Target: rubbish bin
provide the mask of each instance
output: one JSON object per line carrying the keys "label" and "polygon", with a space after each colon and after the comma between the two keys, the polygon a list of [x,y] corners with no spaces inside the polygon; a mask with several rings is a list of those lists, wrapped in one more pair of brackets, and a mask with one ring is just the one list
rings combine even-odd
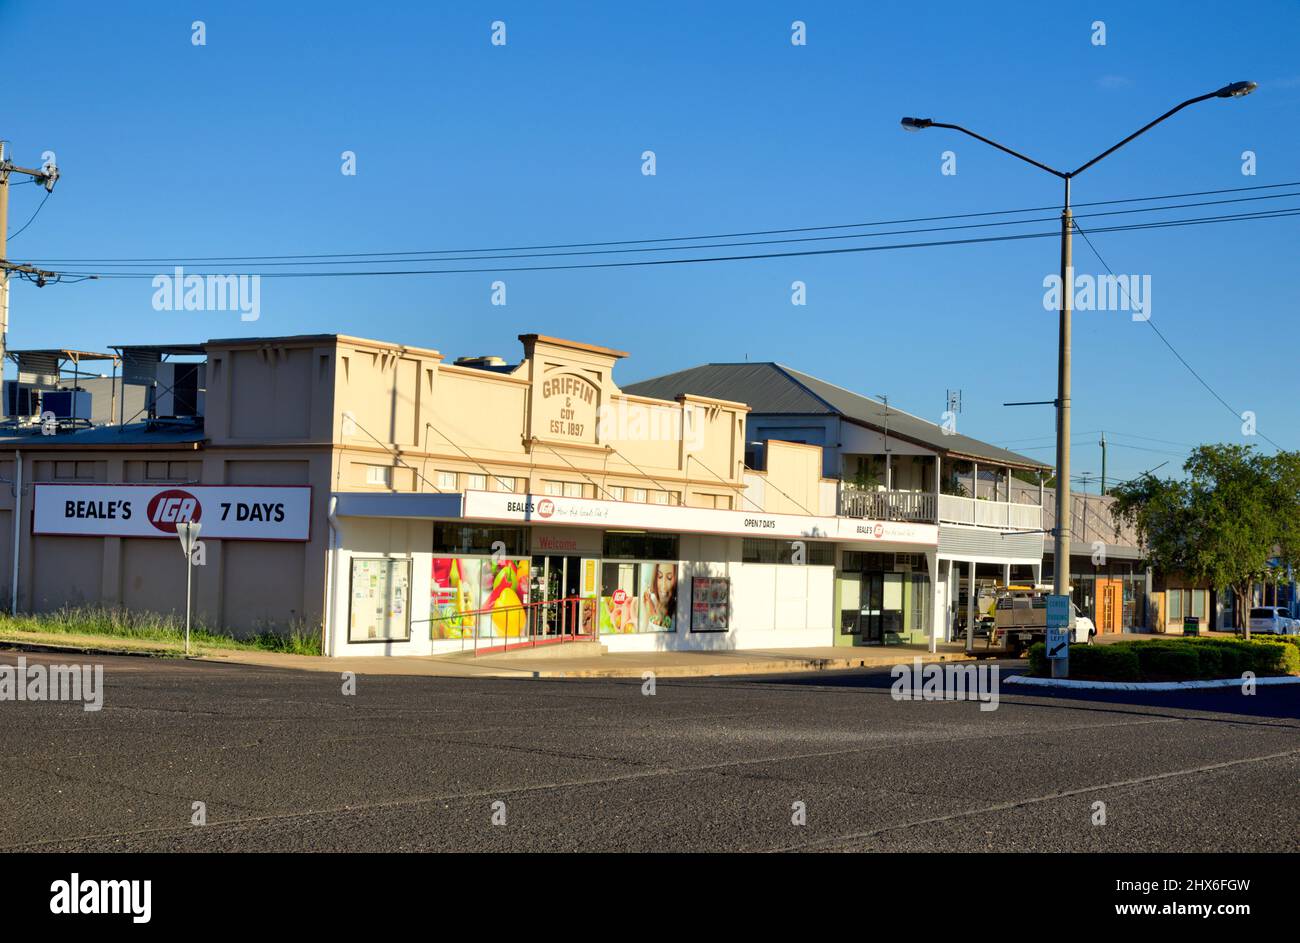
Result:
{"label": "rubbish bin", "polygon": [[1183,634],[1186,636],[1199,636],[1199,629],[1200,617],[1194,616],[1185,616],[1183,624]]}

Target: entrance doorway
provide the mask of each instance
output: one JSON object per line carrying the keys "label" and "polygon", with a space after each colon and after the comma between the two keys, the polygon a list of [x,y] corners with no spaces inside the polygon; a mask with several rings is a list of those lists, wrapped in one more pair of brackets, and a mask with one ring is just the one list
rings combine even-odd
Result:
{"label": "entrance doorway", "polygon": [[904,573],[883,571],[874,571],[861,573],[859,604],[857,613],[847,613],[846,629],[859,637],[860,643],[877,643],[897,641],[903,628],[904,617],[903,596]]}
{"label": "entrance doorway", "polygon": [[544,602],[548,604],[535,608],[537,622],[533,630],[536,635],[572,635],[580,632],[580,607],[572,603],[564,604],[562,600],[575,598],[580,595],[582,566],[580,556],[538,555],[533,557],[532,565],[534,574],[530,602]]}

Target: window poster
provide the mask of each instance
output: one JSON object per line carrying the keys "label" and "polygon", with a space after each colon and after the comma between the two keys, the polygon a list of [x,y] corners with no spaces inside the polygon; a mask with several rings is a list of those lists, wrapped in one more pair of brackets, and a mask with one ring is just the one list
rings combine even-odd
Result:
{"label": "window poster", "polygon": [[474,638],[476,633],[479,638],[518,637],[526,633],[530,560],[526,558],[504,558],[499,560],[477,557],[455,557],[435,556],[432,563],[430,629],[432,639]]}
{"label": "window poster", "polygon": [[409,639],[409,621],[410,561],[403,559],[371,558],[352,558],[349,626],[349,642],[386,641],[404,641]]}
{"label": "window poster", "polygon": [[603,568],[602,591],[599,602],[599,621],[601,634],[627,634],[641,632],[673,632],[676,628],[678,573],[676,562],[644,563],[619,561],[605,563]]}
{"label": "window poster", "polygon": [[471,557],[442,557],[434,556],[432,566],[430,626],[432,639],[453,639],[473,637],[475,621],[474,611],[478,608],[484,560]]}
{"label": "window poster", "polygon": [[641,606],[638,616],[639,631],[674,631],[675,623],[678,576],[676,563],[641,564]]}
{"label": "window poster", "polygon": [[[485,584],[482,589],[486,593],[479,608],[484,611],[480,618],[480,636],[502,638],[520,637],[526,634],[530,559],[503,559],[483,561]],[[491,623],[484,627],[483,622]]]}
{"label": "window poster", "polygon": [[729,627],[729,578],[695,577],[692,581],[692,599],[691,632],[726,632]]}

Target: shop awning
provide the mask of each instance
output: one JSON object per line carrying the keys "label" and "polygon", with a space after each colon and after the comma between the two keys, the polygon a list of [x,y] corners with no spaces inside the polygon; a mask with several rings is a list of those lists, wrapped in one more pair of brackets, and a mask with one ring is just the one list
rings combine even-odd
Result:
{"label": "shop awning", "polygon": [[497,492],[469,491],[462,493],[415,494],[347,492],[336,494],[335,516],[457,520],[481,522],[644,530],[648,531],[877,544],[902,544],[932,547],[938,544],[938,526],[931,524],[725,510]]}

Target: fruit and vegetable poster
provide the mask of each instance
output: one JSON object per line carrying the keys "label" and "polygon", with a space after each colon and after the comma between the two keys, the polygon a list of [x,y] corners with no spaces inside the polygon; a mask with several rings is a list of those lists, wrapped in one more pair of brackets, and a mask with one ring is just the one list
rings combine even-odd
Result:
{"label": "fruit and vegetable poster", "polygon": [[409,640],[409,617],[410,561],[379,558],[352,558],[349,628],[349,642]]}
{"label": "fruit and vegetable poster", "polygon": [[431,589],[431,636],[435,639],[474,638],[476,619],[480,638],[518,637],[526,633],[527,615],[524,607],[528,600],[530,562],[527,558],[494,560],[480,557],[433,557]]}

